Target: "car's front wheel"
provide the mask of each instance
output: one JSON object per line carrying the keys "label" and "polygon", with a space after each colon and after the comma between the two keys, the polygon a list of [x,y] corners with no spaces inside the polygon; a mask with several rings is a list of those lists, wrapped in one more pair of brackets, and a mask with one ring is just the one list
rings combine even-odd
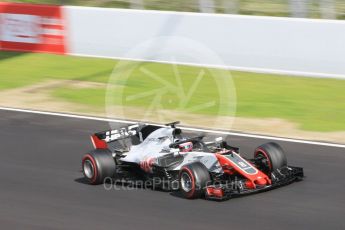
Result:
{"label": "car's front wheel", "polygon": [[82,169],[84,176],[90,184],[102,184],[106,178],[111,177],[109,178],[113,178],[115,173],[116,167],[115,161],[114,160],[110,151],[106,150],[101,150],[97,149],[97,150],[90,151],[89,153],[85,154],[82,160]]}
{"label": "car's front wheel", "polygon": [[283,150],[279,145],[273,142],[269,142],[271,143],[267,143],[260,146],[255,150],[254,157],[258,163],[259,161],[260,163],[260,170],[261,170],[269,174],[275,170],[283,167],[287,165],[287,159]]}
{"label": "car's front wheel", "polygon": [[182,167],[179,174],[179,187],[183,197],[190,199],[193,199],[201,197],[205,193],[205,189],[208,183],[210,183],[210,175],[208,170],[205,165],[204,165],[200,162],[193,162],[195,163],[188,164]]}

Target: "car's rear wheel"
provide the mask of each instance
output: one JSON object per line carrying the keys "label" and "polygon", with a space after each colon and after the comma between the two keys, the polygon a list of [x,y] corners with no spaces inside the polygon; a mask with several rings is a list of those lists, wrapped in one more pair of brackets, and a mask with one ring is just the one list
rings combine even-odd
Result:
{"label": "car's rear wheel", "polygon": [[211,181],[209,172],[205,165],[204,165],[200,162],[193,162],[195,163],[188,164],[182,167],[179,174],[179,185],[180,191],[183,197],[190,199],[193,199],[201,197],[205,193],[205,189],[208,183]]}
{"label": "car's rear wheel", "polygon": [[287,159],[283,150],[279,145],[273,142],[269,142],[260,146],[255,150],[254,157],[258,163],[259,161],[260,163],[260,170],[270,174],[271,172],[275,170],[283,167],[287,165]]}
{"label": "car's rear wheel", "polygon": [[115,173],[116,167],[116,165],[111,153],[109,150],[101,150],[97,149],[97,150],[90,151],[90,153],[88,153],[83,157],[82,162],[82,168],[84,176],[89,183],[92,184],[102,184],[106,178],[113,178]]}

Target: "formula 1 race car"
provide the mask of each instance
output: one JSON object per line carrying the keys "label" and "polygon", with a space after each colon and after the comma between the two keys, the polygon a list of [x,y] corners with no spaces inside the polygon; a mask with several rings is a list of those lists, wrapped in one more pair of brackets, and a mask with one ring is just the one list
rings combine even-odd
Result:
{"label": "formula 1 race car", "polygon": [[231,146],[221,138],[217,138],[211,141],[204,141],[205,136],[190,136],[183,134],[181,129],[176,127],[178,121],[164,126],[158,126],[138,123],[127,127],[97,133],[91,136],[95,149],[86,154],[82,160],[82,170],[85,178],[91,184],[101,184],[108,180],[127,183],[137,181],[151,182],[152,187],[178,192],[183,197],[192,199],[202,197],[215,200],[224,200],[235,196],[267,190],[288,184],[303,178],[303,168],[288,166],[286,157],[281,147],[277,144],[272,142],[261,145],[255,150],[253,159],[247,159],[241,156],[237,147]]}

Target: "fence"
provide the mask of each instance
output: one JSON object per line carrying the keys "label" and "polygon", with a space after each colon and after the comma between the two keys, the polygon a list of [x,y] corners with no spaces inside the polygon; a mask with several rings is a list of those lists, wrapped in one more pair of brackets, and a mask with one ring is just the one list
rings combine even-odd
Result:
{"label": "fence", "polygon": [[224,13],[250,15],[293,17],[314,18],[335,19],[345,19],[345,0],[173,0],[175,1],[167,0],[29,0],[10,0],[10,2],[31,2],[45,4],[76,5],[83,6],[103,7],[126,8],[137,9],[160,10],[191,12]]}

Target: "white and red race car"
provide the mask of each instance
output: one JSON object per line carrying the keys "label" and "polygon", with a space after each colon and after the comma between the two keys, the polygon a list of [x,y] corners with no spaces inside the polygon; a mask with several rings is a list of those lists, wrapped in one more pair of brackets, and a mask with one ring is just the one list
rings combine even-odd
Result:
{"label": "white and red race car", "polygon": [[203,141],[204,136],[198,136],[192,137],[182,134],[182,130],[176,127],[177,122],[168,124],[164,127],[144,124],[138,124],[122,128],[97,133],[91,136],[95,149],[86,154],[82,160],[82,170],[85,177],[90,184],[101,184],[108,180],[124,183],[144,182],[155,188],[178,192],[185,198],[195,198],[204,197],[208,199],[223,200],[239,195],[262,191],[285,185],[303,178],[303,168],[288,166],[286,157],[282,149],[278,144],[270,142],[259,146],[255,151],[252,159],[246,159],[240,155],[239,148],[231,146],[221,138],[209,142]]}

